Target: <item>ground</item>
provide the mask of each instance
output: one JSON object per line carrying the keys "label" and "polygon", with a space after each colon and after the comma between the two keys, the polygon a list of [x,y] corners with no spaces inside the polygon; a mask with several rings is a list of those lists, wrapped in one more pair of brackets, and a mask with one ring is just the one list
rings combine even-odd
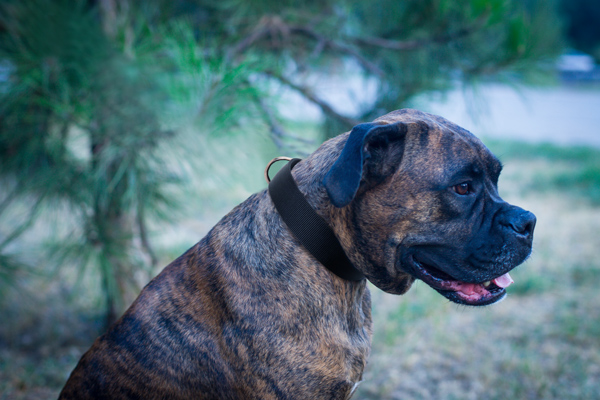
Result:
{"label": "ground", "polygon": [[[600,399],[600,338],[599,299],[596,292],[600,278],[600,236],[596,233],[600,224],[598,151],[587,149],[565,149],[552,146],[523,145],[519,143],[491,142],[490,146],[506,165],[500,180],[500,193],[507,200],[534,212],[539,217],[531,259],[511,273],[516,283],[509,287],[507,299],[498,304],[482,308],[456,306],[419,281],[405,296],[392,296],[372,288],[374,321],[373,351],[361,385],[353,399]],[[23,275],[18,289],[5,290],[1,295],[0,354],[0,399],[30,399],[55,398],[81,355],[101,331],[102,316],[98,301],[44,276]],[[186,221],[171,231],[205,230],[214,222],[215,216],[202,220]],[[184,245],[168,242],[161,253],[164,262],[175,257]]]}

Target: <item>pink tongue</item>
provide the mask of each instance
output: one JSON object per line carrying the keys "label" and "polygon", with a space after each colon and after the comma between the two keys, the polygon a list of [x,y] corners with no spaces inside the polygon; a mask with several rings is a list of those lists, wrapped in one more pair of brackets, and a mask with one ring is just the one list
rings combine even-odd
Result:
{"label": "pink tongue", "polygon": [[514,282],[509,273],[507,273],[495,279],[492,282],[501,288],[505,288],[512,284]]}

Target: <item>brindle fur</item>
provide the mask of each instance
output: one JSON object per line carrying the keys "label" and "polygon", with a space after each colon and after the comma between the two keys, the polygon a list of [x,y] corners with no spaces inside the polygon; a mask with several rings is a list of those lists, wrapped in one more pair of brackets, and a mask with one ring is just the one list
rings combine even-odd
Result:
{"label": "brindle fur", "polygon": [[[73,372],[61,394],[62,399],[348,399],[361,378],[369,354],[372,329],[370,295],[365,280],[358,282],[345,281],[332,274],[307,253],[283,224],[266,191],[253,195],[223,218],[201,241],[168,266],[148,284],[119,321],[86,352]],[[442,181],[446,170],[465,160],[476,163],[494,183],[500,170],[497,161],[473,135],[442,118],[412,110],[400,110],[379,118],[377,122],[389,124],[403,121],[406,127],[403,134],[382,144],[372,143],[371,157],[365,165],[364,177],[354,199],[347,207],[333,207],[321,181],[339,156],[348,137],[348,132],[328,141],[293,169],[295,180],[311,205],[332,227],[352,262],[378,287],[391,293],[402,294],[410,288],[414,278],[398,266],[398,245],[425,235],[438,235],[440,240],[465,241],[473,232],[474,222],[430,189],[431,182]],[[480,216],[485,212],[483,203],[472,212]]]}

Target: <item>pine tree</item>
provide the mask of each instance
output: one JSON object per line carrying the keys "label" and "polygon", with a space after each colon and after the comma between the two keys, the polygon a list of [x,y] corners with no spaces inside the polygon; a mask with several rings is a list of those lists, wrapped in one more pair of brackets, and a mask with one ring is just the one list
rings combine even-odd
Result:
{"label": "pine tree", "polygon": [[[99,275],[105,298],[107,324],[112,323],[125,306],[130,303],[139,289],[133,273],[157,262],[147,235],[147,220],[172,207],[174,200],[167,194],[170,186],[177,184],[181,177],[164,155],[175,134],[161,119],[161,109],[174,99],[167,96],[169,90],[162,81],[162,75],[173,69],[180,75],[171,80],[190,81],[185,72],[188,63],[199,63],[198,68],[204,69],[214,91],[219,93],[210,100],[227,101],[226,74],[211,69],[198,54],[185,53],[185,49],[195,45],[191,30],[184,25],[174,27],[156,44],[148,40],[136,47],[128,43],[127,34],[131,26],[105,8],[90,7],[82,2],[33,0],[3,3],[2,57],[8,69],[0,107],[0,177],[7,191],[2,193],[0,217],[10,217],[11,205],[34,198],[30,214],[0,238],[1,268],[5,271],[14,270],[21,265],[6,249],[33,224],[41,205],[65,201],[72,210],[70,218],[77,221],[69,241],[60,243],[53,253],[56,262],[78,263],[84,269],[91,264]],[[176,40],[179,48],[167,48]]]}
{"label": "pine tree", "polygon": [[[196,126],[199,135],[255,120],[262,121],[278,146],[295,139],[283,130],[271,89],[275,83],[291,89],[319,107],[328,118],[325,126],[341,125],[329,131],[333,135],[356,123],[404,105],[420,92],[449,89],[456,81],[467,82],[507,74],[524,77],[543,68],[559,48],[557,21],[550,1],[474,0],[459,2],[448,0],[381,0],[366,2],[351,0],[325,0],[304,2],[257,0],[135,2],[131,1],[3,0],[0,4],[0,186],[0,221],[13,220],[16,204],[27,204],[28,212],[22,219],[0,228],[0,276],[9,277],[23,265],[9,249],[33,224],[41,209],[55,201],[68,205],[74,227],[69,243],[61,242],[52,256],[58,262],[78,263],[82,270],[91,265],[101,278],[105,299],[107,324],[113,321],[139,288],[132,284],[134,271],[157,262],[147,232],[148,221],[161,215],[168,217],[175,204],[169,189],[186,178],[174,167],[166,149],[176,145],[180,126],[175,125],[164,110],[178,109],[179,117],[193,110],[189,120],[203,121]],[[339,74],[348,63],[377,82],[377,96],[354,115],[343,115],[316,95],[309,78],[315,74]]]}

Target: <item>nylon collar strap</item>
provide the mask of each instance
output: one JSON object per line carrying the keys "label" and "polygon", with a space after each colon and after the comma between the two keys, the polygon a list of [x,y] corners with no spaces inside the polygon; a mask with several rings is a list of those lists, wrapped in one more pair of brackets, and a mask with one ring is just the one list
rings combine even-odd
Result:
{"label": "nylon collar strap", "polygon": [[277,211],[288,228],[307,250],[322,264],[333,273],[343,279],[351,281],[359,281],[364,279],[364,275],[352,265],[334,233],[325,220],[314,211],[298,188],[291,172],[293,167],[301,160],[296,158],[286,164],[269,183],[268,190]]}

